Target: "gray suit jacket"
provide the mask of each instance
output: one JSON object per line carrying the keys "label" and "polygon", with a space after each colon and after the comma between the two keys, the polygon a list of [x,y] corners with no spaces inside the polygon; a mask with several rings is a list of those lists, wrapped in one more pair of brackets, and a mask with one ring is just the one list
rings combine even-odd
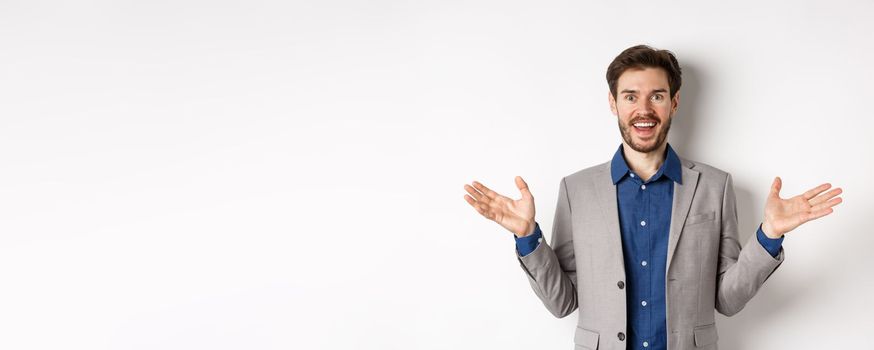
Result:
{"label": "gray suit jacket", "polygon": [[[717,349],[717,335],[714,310],[728,316],[739,312],[783,261],[784,253],[782,249],[776,258],[771,256],[752,235],[742,250],[738,235],[736,201],[730,174],[708,165],[680,158],[682,165],[682,185],[675,183],[673,199],[665,280],[668,348],[672,350],[691,349]],[[578,309],[579,319],[574,338],[576,349],[626,349],[627,338],[625,273],[617,205],[616,188],[610,179],[610,161],[564,177],[561,181],[550,244],[542,241],[534,251],[523,257],[516,254],[535,293],[551,313],[561,319]]]}

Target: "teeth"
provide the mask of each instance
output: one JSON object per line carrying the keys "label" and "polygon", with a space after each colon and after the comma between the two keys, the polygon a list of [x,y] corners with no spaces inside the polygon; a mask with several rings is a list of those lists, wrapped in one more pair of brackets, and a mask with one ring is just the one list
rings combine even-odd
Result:
{"label": "teeth", "polygon": [[638,123],[632,124],[636,127],[652,127],[656,124],[653,122],[648,122],[646,123]]}

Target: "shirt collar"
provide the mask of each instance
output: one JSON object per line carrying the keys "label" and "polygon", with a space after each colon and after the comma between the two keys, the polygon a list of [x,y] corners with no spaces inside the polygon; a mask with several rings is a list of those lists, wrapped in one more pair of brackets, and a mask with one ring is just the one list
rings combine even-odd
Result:
{"label": "shirt collar", "polygon": [[[676,182],[682,185],[682,172],[680,159],[669,144],[667,144],[665,161],[657,172],[653,177],[654,180],[663,175]],[[626,175],[628,174],[630,170],[624,157],[623,151],[623,145],[620,145],[611,162],[611,173],[612,181],[614,185]]]}

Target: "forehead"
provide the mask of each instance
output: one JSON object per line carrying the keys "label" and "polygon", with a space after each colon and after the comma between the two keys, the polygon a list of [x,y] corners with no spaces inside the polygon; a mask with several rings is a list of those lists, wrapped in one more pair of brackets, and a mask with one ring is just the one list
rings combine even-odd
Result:
{"label": "forehead", "polygon": [[660,68],[648,68],[641,69],[634,68],[626,70],[617,81],[617,92],[621,94],[623,90],[648,91],[659,89],[663,89],[667,90],[669,87],[667,72]]}

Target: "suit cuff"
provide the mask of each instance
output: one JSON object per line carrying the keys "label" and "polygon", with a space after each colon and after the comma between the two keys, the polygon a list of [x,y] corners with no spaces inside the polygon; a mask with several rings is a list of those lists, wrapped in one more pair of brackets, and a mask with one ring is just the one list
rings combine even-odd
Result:
{"label": "suit cuff", "polygon": [[525,256],[534,251],[542,240],[542,233],[537,222],[535,222],[535,228],[533,233],[527,236],[519,238],[514,235],[517,251],[520,256]]}
{"label": "suit cuff", "polygon": [[759,242],[762,246],[772,257],[776,257],[779,253],[785,236],[781,236],[780,238],[774,239],[767,237],[762,230],[762,225],[760,224],[756,234]]}

